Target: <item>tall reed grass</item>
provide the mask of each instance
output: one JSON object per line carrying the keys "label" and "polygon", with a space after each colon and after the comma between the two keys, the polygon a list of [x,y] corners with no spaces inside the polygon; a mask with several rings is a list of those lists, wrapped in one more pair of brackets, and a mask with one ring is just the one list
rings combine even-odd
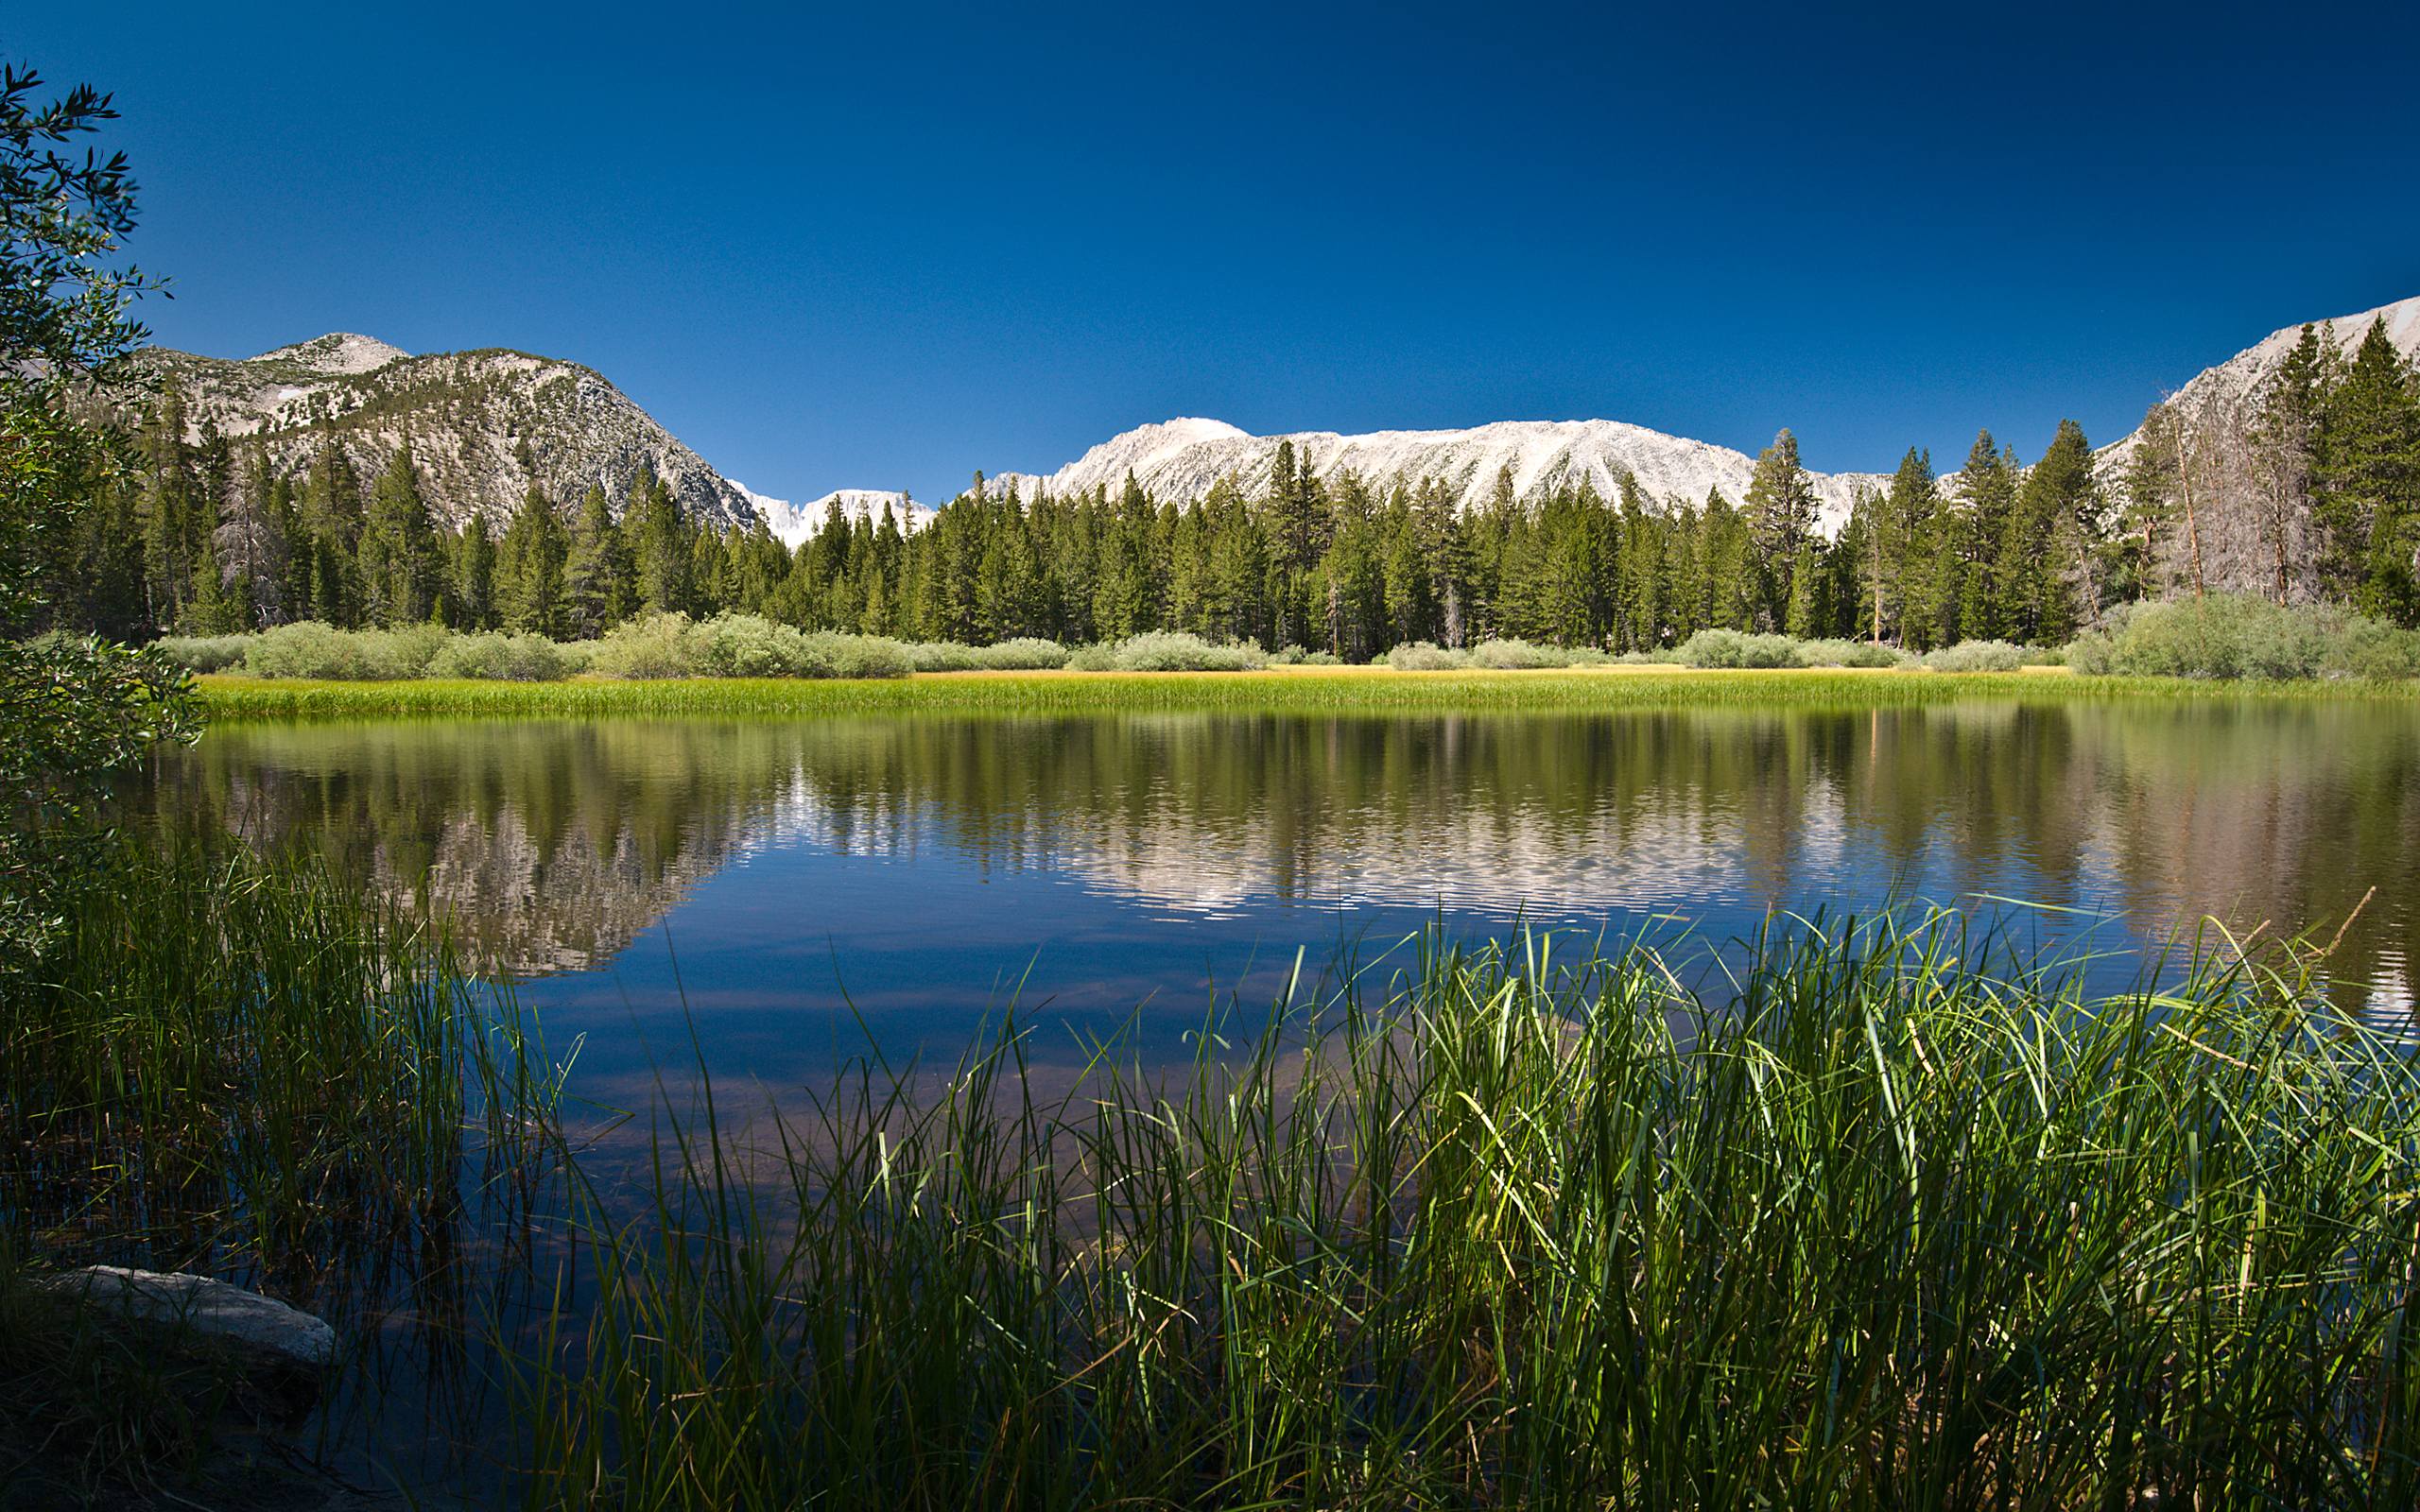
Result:
{"label": "tall reed grass", "polygon": [[236,847],[125,842],[74,892],[63,947],[42,976],[0,994],[0,1220],[18,1249],[60,1264],[101,1261],[248,1278],[305,1307],[342,1280],[346,1262],[451,1208],[469,1166],[527,1160],[557,1084],[506,993],[472,980],[437,931],[304,857],[262,860]]}
{"label": "tall reed grass", "polygon": [[804,1116],[774,1119],[745,1143],[726,1108],[662,1119],[645,1211],[591,1190],[578,1206],[596,1308],[522,1359],[531,1506],[1919,1507],[2406,1506],[2420,1490],[2420,1101],[2411,1045],[2331,1019],[2313,995],[2309,956],[2208,954],[2159,988],[2089,1000],[2080,976],[1932,916],[1774,933],[1710,978],[1645,948],[1559,960],[1545,938],[1462,952],[1426,938],[1399,971],[1374,968],[1252,1024],[1207,1024],[1189,1069],[1149,1074],[1109,1044],[1073,1092],[1038,1093],[1013,1022],[928,1094],[913,1071],[868,1063]]}

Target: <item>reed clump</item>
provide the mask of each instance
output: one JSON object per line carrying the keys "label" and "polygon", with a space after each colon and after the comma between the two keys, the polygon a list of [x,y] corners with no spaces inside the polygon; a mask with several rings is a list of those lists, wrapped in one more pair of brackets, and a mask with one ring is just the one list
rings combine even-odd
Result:
{"label": "reed clump", "polygon": [[2420,1489],[2420,1316],[2412,1311],[2420,1121],[2412,1046],[2327,1015],[2304,954],[2209,955],[2130,994],[2087,998],[2081,976],[1927,916],[1773,933],[1718,971],[1690,971],[1643,947],[1560,961],[1544,939],[1462,952],[1427,938],[1399,971],[1372,968],[1247,1028],[1211,1023],[1188,1070],[1147,1074],[1108,1045],[1072,1092],[1037,1094],[1013,1023],[932,1092],[877,1064],[745,1145],[717,1108],[662,1122],[645,1211],[587,1193],[578,1228],[596,1307],[521,1366],[531,1506],[1985,1506],[2406,1505]]}
{"label": "reed clump", "polygon": [[262,859],[231,843],[127,841],[104,851],[71,897],[60,947],[41,972],[0,988],[0,1228],[18,1254],[49,1265],[104,1263],[201,1271],[261,1285],[299,1306],[323,1305],[354,1280],[346,1266],[456,1208],[464,1181],[496,1162],[526,1162],[557,1086],[505,991],[473,980],[437,930],[304,856]]}

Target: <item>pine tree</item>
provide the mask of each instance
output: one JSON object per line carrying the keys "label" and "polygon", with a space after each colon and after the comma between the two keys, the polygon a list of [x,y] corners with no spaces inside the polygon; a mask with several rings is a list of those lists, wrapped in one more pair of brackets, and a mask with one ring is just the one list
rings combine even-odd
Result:
{"label": "pine tree", "polygon": [[1746,522],[1719,489],[1709,490],[1700,526],[1701,574],[1704,604],[1698,617],[1700,627],[1749,630],[1757,628],[1764,610],[1762,586],[1756,579],[1753,537]]}
{"label": "pine tree", "polygon": [[437,601],[441,566],[435,528],[407,442],[399,447],[374,485],[355,554],[365,616],[372,623],[393,627],[427,619]]}
{"label": "pine tree", "polygon": [[1999,622],[2006,633],[2034,644],[2060,644],[2072,636],[2077,621],[2076,605],[2079,589],[2088,588],[2097,610],[2098,593],[2086,547],[2098,515],[2099,500],[2092,452],[2078,423],[2069,420],[2061,421],[2050,448],[2025,476],[2003,535],[1999,555]]}
{"label": "pine tree", "polygon": [[532,481],[507,527],[497,556],[495,594],[498,615],[508,629],[559,638],[567,631],[567,591],[565,574],[571,541],[552,505],[539,486]]}
{"label": "pine tree", "polygon": [[485,518],[475,512],[464,527],[457,546],[450,623],[459,628],[475,631],[491,630],[497,626],[497,549]]}
{"label": "pine tree", "polygon": [[628,550],[602,487],[593,486],[586,492],[569,541],[564,571],[565,621],[570,633],[579,637],[596,637],[629,615],[635,604],[635,593]]}
{"label": "pine tree", "polygon": [[667,486],[650,471],[642,471],[632,481],[621,524],[629,545],[639,606],[646,612],[689,612],[698,608],[694,551],[689,530]]}
{"label": "pine tree", "polygon": [[1945,639],[2005,639],[2001,552],[2014,507],[2014,455],[2001,451],[1987,430],[1980,432],[1958,478],[1956,549],[1960,560],[1955,628]]}
{"label": "pine tree", "polygon": [[1817,516],[1817,501],[1811,482],[1801,465],[1798,442],[1786,427],[1759,455],[1741,511],[1750,541],[1748,571],[1755,627],[1769,630],[1779,627],[1787,618],[1791,591],[1790,576],[1800,558],[1801,549],[1811,537]]}
{"label": "pine tree", "polygon": [[2330,587],[2365,613],[2407,625],[2420,618],[2420,592],[2415,592],[2415,518],[2420,518],[2420,394],[2379,319],[2365,334],[2342,377],[2322,403],[2318,451],[2319,506]]}

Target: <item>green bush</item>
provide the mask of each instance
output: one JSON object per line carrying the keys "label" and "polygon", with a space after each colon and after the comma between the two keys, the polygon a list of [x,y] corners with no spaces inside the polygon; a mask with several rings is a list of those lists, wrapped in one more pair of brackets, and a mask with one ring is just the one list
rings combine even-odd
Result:
{"label": "green bush", "polygon": [[630,679],[688,678],[699,672],[700,649],[697,627],[686,614],[675,613],[644,616],[614,627],[596,642],[588,670],[600,676]]}
{"label": "green bush", "polygon": [[175,662],[197,674],[239,669],[255,638],[248,633],[201,637],[181,636],[163,637],[154,643],[152,648]]}
{"label": "green bush", "polygon": [[1955,674],[2016,671],[2025,664],[2025,649],[2006,642],[1994,639],[1963,642],[1935,650],[1923,657],[1920,664],[1925,670]]}
{"label": "green bush", "polygon": [[690,634],[697,650],[698,675],[716,677],[771,678],[812,676],[803,636],[798,629],[753,615],[725,614],[697,626]]}
{"label": "green bush", "polygon": [[2420,633],[2400,629],[2333,606],[2280,607],[2254,594],[2221,593],[2122,608],[2112,614],[2104,630],[2080,637],[2067,647],[2067,663],[2080,673],[2212,679],[2293,679],[2330,676],[2390,679],[2420,676]]}
{"label": "green bush", "polygon": [[832,679],[893,679],[907,677],[915,670],[913,659],[905,644],[888,638],[857,635],[830,631],[820,631],[801,635],[802,669],[797,676]]}
{"label": "green bush", "polygon": [[1070,656],[1068,648],[1054,640],[1022,636],[986,645],[974,645],[954,642],[908,643],[906,649],[917,672],[988,670],[1049,670],[1066,666]]}
{"label": "green bush", "polygon": [[1110,644],[1084,648],[1069,659],[1066,665],[1080,670],[1112,670],[1132,672],[1183,671],[1250,671],[1267,664],[1268,657],[1255,643],[1221,645],[1186,632],[1145,632]]}
{"label": "green bush", "polygon": [[1560,647],[1535,644],[1518,638],[1487,640],[1470,651],[1470,664],[1480,668],[1525,670],[1562,668],[1571,665],[1571,652]]}
{"label": "green bush", "polygon": [[1055,640],[1021,636],[975,649],[978,665],[985,670],[1047,670],[1061,668],[1068,662],[1069,649]]}
{"label": "green bush", "polygon": [[1890,668],[1899,666],[1906,658],[1896,648],[1869,642],[1836,639],[1817,639],[1798,643],[1793,664],[1803,667]]}
{"label": "green bush", "polygon": [[580,661],[545,637],[519,633],[487,632],[450,637],[428,663],[424,674],[430,678],[523,681],[558,681],[579,670]]}
{"label": "green bush", "polygon": [[302,621],[263,631],[247,649],[243,669],[258,677],[339,680],[400,680],[423,677],[449,636],[441,627],[427,625],[394,630],[341,630],[320,621]]}
{"label": "green bush", "polygon": [[1445,650],[1426,640],[1393,647],[1384,657],[1387,663],[1392,669],[1409,671],[1436,671],[1460,669],[1471,665],[1471,654],[1465,650]]}
{"label": "green bush", "polygon": [[1800,665],[1796,659],[1797,644],[1786,635],[1748,633],[1730,629],[1711,628],[1696,632],[1678,647],[1683,664],[1705,669],[1777,668]]}
{"label": "green bush", "polygon": [[945,641],[907,643],[914,672],[925,673],[977,670],[982,664],[977,648],[961,643]]}

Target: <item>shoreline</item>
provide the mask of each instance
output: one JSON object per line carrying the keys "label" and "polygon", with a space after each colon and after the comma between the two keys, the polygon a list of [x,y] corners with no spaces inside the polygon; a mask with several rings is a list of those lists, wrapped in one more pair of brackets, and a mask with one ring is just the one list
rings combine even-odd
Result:
{"label": "shoreline", "polygon": [[2262,681],[2077,675],[2060,666],[2007,673],[1946,673],[1894,669],[1707,669],[1618,665],[1537,670],[1401,671],[1381,666],[1281,667],[1244,672],[952,671],[881,679],[622,679],[584,677],[551,682],[423,679],[382,681],[266,679],[221,673],[196,678],[201,705],[212,720],[229,722],[332,719],[619,717],[855,713],[1322,713],[1593,712],[1713,706],[1905,708],[1979,698],[2420,699],[2420,683],[2342,680]]}

